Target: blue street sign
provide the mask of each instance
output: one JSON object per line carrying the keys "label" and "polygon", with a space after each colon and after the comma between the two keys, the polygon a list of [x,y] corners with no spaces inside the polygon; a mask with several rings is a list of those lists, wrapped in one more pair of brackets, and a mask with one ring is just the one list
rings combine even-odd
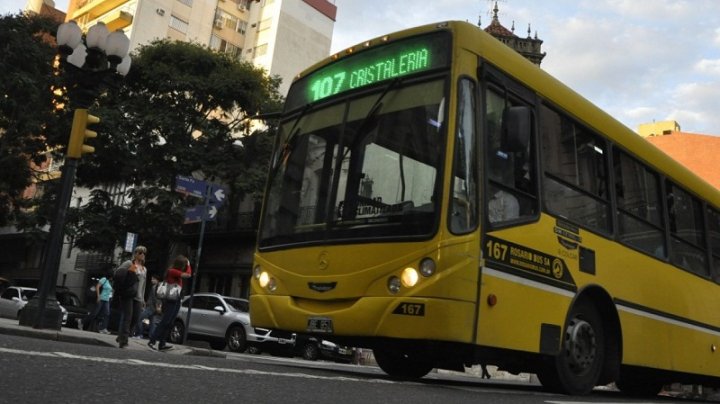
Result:
{"label": "blue street sign", "polygon": [[191,177],[184,176],[178,175],[176,178],[176,186],[175,191],[199,198],[204,198],[206,190],[207,184],[205,181],[198,180]]}
{"label": "blue street sign", "polygon": [[227,190],[223,187],[219,185],[213,184],[211,186],[210,199],[210,203],[214,204],[217,206],[222,205],[227,196]]}
{"label": "blue street sign", "polygon": [[[190,208],[186,208],[185,215],[185,224],[201,222],[203,219],[203,213],[206,205],[199,205]],[[218,211],[217,207],[213,205],[208,205],[208,213],[206,217],[205,216],[205,221],[212,221],[216,220]]]}

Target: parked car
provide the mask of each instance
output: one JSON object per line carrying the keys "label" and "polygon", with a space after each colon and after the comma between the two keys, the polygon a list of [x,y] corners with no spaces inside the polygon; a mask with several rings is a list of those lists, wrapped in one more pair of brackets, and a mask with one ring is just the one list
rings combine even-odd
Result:
{"label": "parked car", "polygon": [[63,307],[68,311],[68,316],[66,325],[70,327],[82,329],[84,320],[89,314],[89,310],[81,305],[79,297],[67,288],[60,286],[56,287],[56,296],[59,303]]}
{"label": "parked car", "polygon": [[12,285],[12,284],[8,279],[0,277],[0,294],[5,291],[8,287]]}
{"label": "parked car", "polygon": [[[213,293],[195,293],[193,299],[193,303],[187,339],[208,341],[213,349],[221,350],[226,347],[230,350],[236,352],[243,352],[249,347],[255,347],[270,341],[276,341],[269,330],[258,328],[253,328],[250,323],[249,310],[249,302],[245,299],[235,298]],[[183,343],[183,333],[185,332],[187,315],[190,300],[187,296],[183,301],[178,315],[170,331],[170,341],[179,344]]]}
{"label": "parked car", "polygon": [[[9,286],[0,296],[0,317],[4,317],[14,319],[19,319],[21,310],[25,307],[29,300],[35,296],[37,292],[36,288]],[[68,318],[68,312],[61,304],[60,307],[62,314],[62,324],[65,325]]]}
{"label": "parked car", "polygon": [[346,346],[338,345],[330,341],[317,338],[313,336],[301,334],[297,334],[295,338],[294,351],[295,354],[305,359],[314,361],[320,359],[325,359],[345,363],[351,363],[354,356],[354,349]]}

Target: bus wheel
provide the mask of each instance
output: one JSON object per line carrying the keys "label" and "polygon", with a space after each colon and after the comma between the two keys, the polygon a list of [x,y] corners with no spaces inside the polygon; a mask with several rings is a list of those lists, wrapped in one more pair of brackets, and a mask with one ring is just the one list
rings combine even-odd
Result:
{"label": "bus wheel", "polygon": [[558,355],[548,358],[537,376],[544,386],[550,390],[572,395],[580,395],[589,393],[598,382],[602,370],[605,353],[605,345],[604,332],[601,319],[594,306],[585,300],[576,304],[571,311],[568,322],[565,327],[561,349]]}
{"label": "bus wheel", "polygon": [[617,388],[623,393],[629,396],[638,397],[649,397],[656,396],[661,390],[664,384],[650,377],[644,377],[635,374],[630,371],[621,371],[621,374],[619,378],[615,383]]}
{"label": "bus wheel", "polygon": [[378,365],[382,370],[393,378],[404,379],[417,379],[422,377],[429,373],[434,368],[433,364],[422,360],[414,353],[400,352],[387,349],[378,348],[373,350],[374,356]]}

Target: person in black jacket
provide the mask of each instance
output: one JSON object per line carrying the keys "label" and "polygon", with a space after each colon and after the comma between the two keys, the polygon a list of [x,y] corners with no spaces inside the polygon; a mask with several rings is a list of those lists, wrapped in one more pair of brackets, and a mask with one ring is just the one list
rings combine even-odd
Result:
{"label": "person in black jacket", "polygon": [[130,333],[130,329],[135,327],[135,323],[140,311],[140,304],[135,299],[138,294],[138,286],[139,282],[138,271],[146,271],[144,266],[146,250],[145,246],[139,246],[134,249],[133,259],[123,263],[115,270],[114,279],[114,285],[116,292],[116,296],[120,299],[121,319],[121,323],[119,326],[118,336],[116,340],[121,348],[127,347]]}

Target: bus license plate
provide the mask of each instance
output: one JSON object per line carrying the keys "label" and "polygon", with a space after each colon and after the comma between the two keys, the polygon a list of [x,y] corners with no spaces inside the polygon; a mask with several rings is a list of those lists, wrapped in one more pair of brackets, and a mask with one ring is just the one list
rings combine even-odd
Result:
{"label": "bus license plate", "polygon": [[333,333],[333,326],[332,319],[324,317],[309,317],[307,324],[307,332],[326,333]]}

